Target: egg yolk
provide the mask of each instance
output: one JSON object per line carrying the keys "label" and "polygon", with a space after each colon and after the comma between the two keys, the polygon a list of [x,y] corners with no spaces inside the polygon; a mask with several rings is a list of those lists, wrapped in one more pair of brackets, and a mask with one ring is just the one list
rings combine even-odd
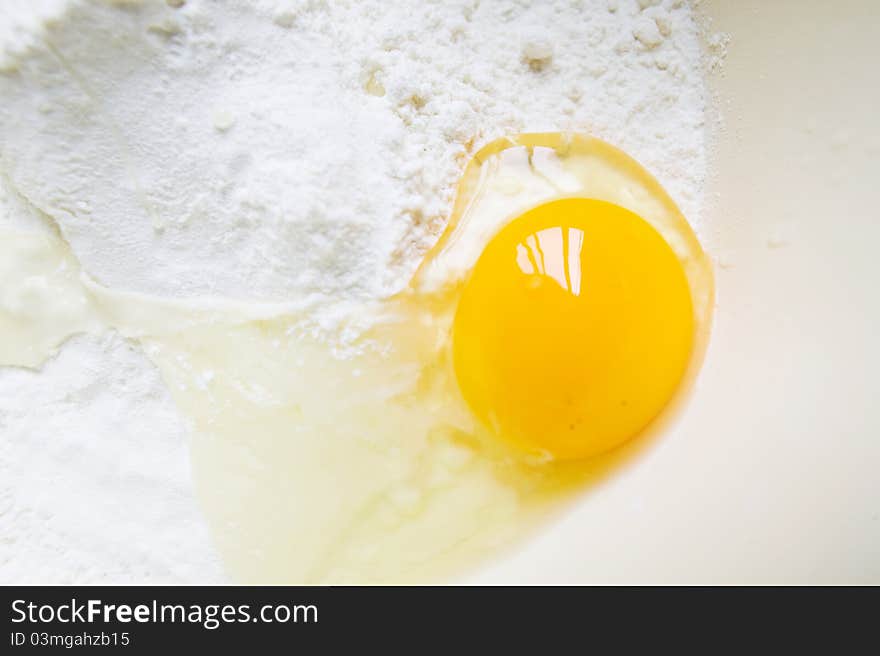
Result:
{"label": "egg yolk", "polygon": [[516,218],[493,238],[482,253],[462,291],[453,326],[453,362],[459,386],[472,411],[499,436],[527,451],[548,454],[557,459],[580,459],[608,451],[637,435],[659,414],[675,392],[689,363],[694,337],[694,312],[688,281],[679,258],[660,234],[638,215],[608,202],[583,198],[565,198],[539,206]]}

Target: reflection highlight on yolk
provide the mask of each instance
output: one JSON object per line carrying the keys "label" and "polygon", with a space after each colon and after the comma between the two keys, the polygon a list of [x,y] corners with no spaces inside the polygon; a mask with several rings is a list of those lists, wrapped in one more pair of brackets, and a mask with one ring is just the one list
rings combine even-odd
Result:
{"label": "reflection highlight on yolk", "polygon": [[608,451],[640,433],[662,410],[674,394],[688,366],[694,342],[694,309],[686,276],[678,256],[656,230],[637,215],[614,204],[587,198],[565,198],[536,207],[514,220],[489,242],[465,284],[453,324],[453,362],[461,392],[475,414],[499,436],[527,451],[548,454],[557,459],[583,458]]}

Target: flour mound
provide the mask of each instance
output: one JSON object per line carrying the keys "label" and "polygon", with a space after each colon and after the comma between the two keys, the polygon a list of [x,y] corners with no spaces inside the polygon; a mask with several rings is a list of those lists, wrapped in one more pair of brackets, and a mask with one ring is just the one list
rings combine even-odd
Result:
{"label": "flour mound", "polygon": [[592,133],[622,147],[659,176],[694,221],[698,218],[705,161],[703,125],[705,105],[698,32],[689,8],[679,1],[653,2],[387,2],[261,2],[42,0],[40,14],[28,9],[26,38],[10,39],[0,66],[0,163],[23,196],[58,222],[87,273],[109,287],[170,296],[210,295],[307,303],[380,298],[400,290],[444,224],[466,156],[484,142],[513,132],[570,129]]}

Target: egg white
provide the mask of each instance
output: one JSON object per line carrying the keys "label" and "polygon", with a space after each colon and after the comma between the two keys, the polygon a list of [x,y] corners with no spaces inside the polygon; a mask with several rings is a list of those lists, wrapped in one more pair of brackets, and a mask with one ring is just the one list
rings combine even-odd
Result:
{"label": "egg white", "polygon": [[[52,289],[29,305],[29,314],[16,306],[0,316],[0,343],[15,345],[15,356],[0,350],[5,363],[35,365],[62,339],[53,316],[74,317],[66,331],[112,327],[140,341],[161,370],[179,408],[193,425],[192,458],[198,494],[229,572],[236,581],[276,583],[383,582],[435,581],[460,573],[524,535],[628,456],[638,443],[589,462],[563,464],[531,461],[497,443],[476,423],[458,393],[449,361],[449,333],[458,290],[487,242],[505,224],[536,204],[564,196],[586,196],[617,203],[639,214],[661,232],[680,257],[691,285],[700,342],[705,342],[711,308],[712,272],[689,226],[660,186],[632,159],[598,140],[568,135],[524,135],[492,143],[481,150],[464,170],[448,231],[424,261],[407,293],[360,310],[358,320],[374,325],[341,356],[336,346],[309,336],[300,317],[277,307],[189,306],[138,295],[114,293],[84,279],[60,238],[6,235],[6,270],[27,272],[28,285]],[[0,300],[20,302],[21,275],[0,282]]]}
{"label": "egg white", "polygon": [[202,326],[157,344],[155,351],[181,407],[194,419],[198,430],[193,452],[198,486],[227,561],[236,578],[249,581],[339,582],[432,581],[459,572],[524,534],[621,459],[621,452],[586,463],[562,464],[528,461],[493,441],[471,416],[457,391],[448,358],[449,329],[460,284],[490,238],[509,221],[536,204],[562,196],[579,195],[604,199],[631,209],[651,222],[672,244],[688,272],[701,331],[707,330],[711,298],[711,271],[688,225],[658,184],[631,159],[598,140],[558,135],[526,135],[492,144],[478,153],[463,175],[450,230],[419,270],[408,293],[369,309],[377,326],[360,341],[361,351],[340,359],[329,346],[298,333],[290,318],[240,324]]}

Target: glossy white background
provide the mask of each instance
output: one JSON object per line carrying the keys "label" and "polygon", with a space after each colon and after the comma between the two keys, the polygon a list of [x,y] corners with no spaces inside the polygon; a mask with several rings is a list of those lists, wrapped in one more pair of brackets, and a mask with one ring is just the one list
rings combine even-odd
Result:
{"label": "glossy white background", "polygon": [[880,304],[880,132],[877,128],[880,7],[871,0],[741,0],[714,0],[699,5],[713,29],[731,34],[727,57],[713,81],[724,122],[715,147],[711,231],[700,234],[716,265],[717,305],[712,340],[695,392],[677,423],[616,474],[586,493],[582,502],[536,539],[468,579],[476,582],[781,583],[880,583]]}

